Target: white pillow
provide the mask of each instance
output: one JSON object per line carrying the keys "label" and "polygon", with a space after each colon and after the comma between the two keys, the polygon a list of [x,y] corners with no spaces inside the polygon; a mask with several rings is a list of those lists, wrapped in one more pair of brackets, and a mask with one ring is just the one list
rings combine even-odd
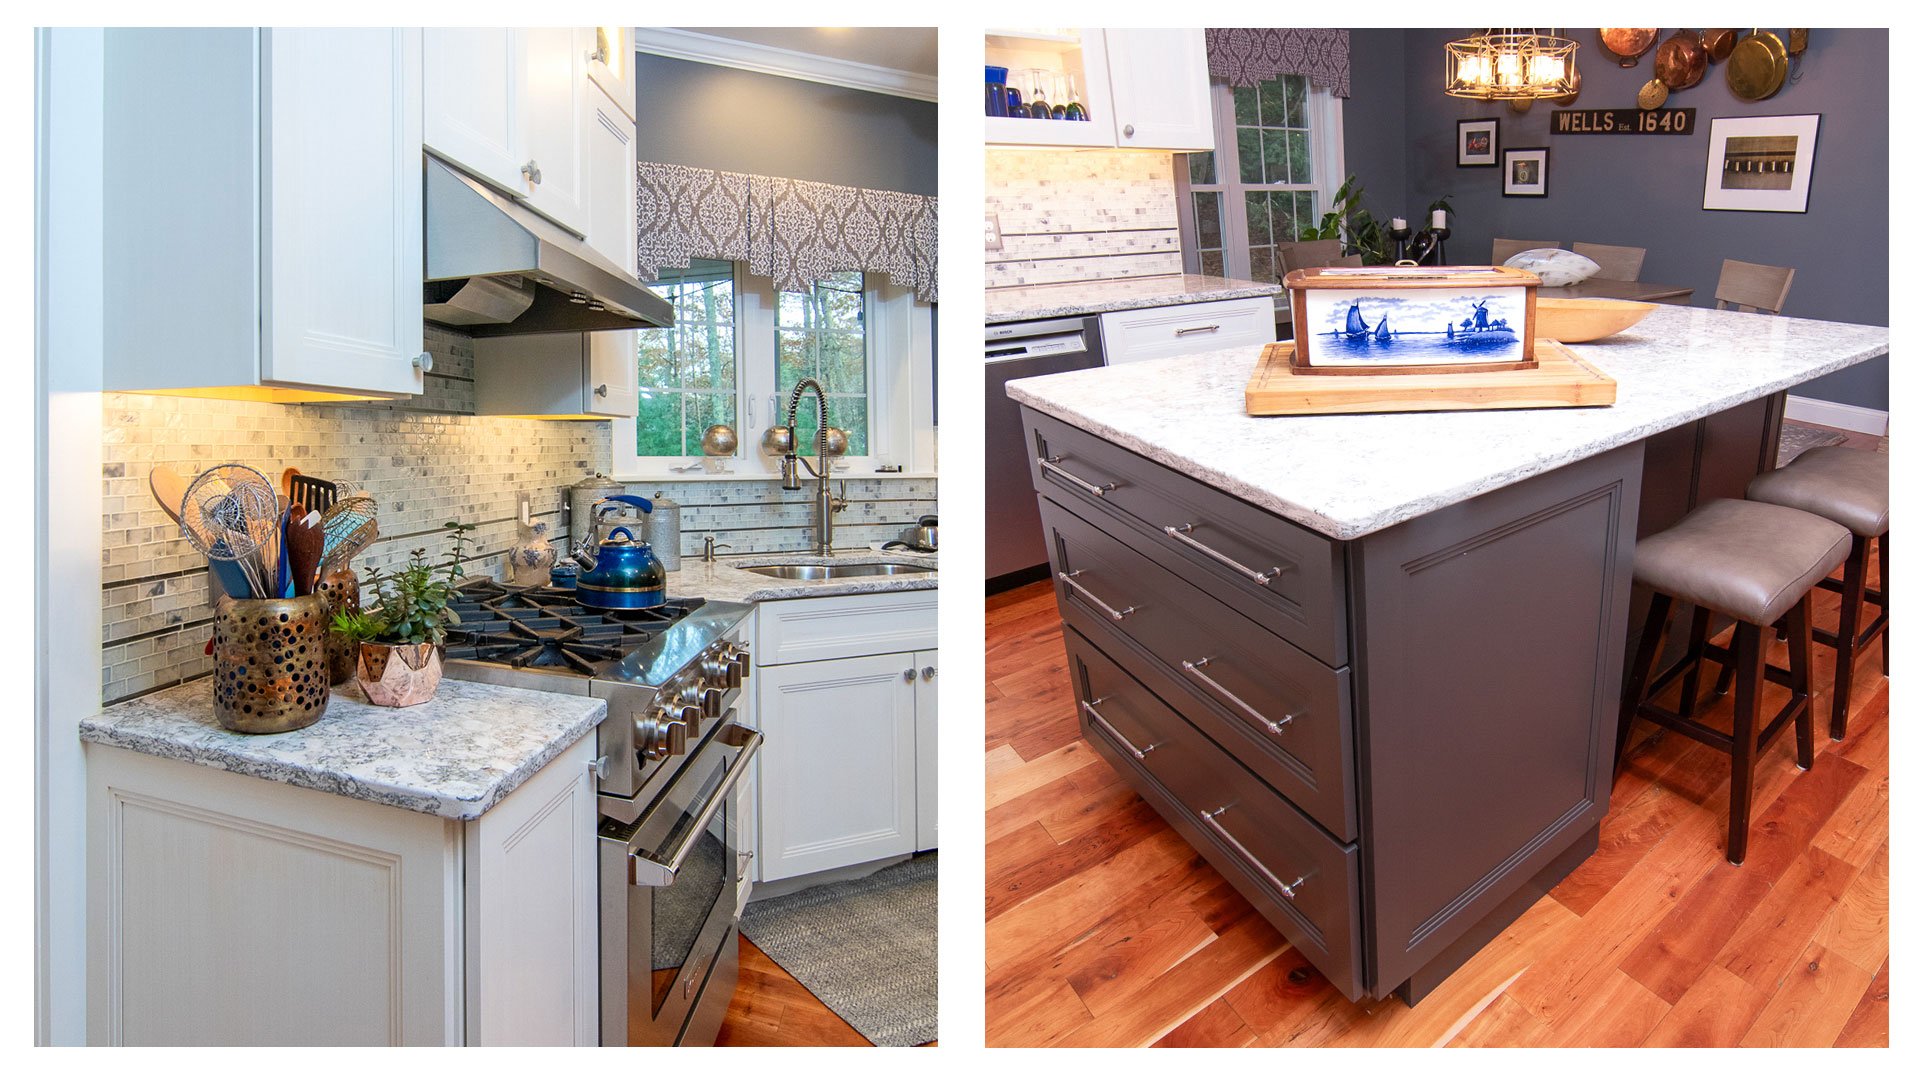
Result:
{"label": "white pillow", "polygon": [[1573,251],[1555,248],[1536,248],[1519,252],[1507,260],[1504,265],[1529,271],[1537,275],[1545,287],[1559,287],[1577,284],[1596,275],[1602,269],[1596,262]]}

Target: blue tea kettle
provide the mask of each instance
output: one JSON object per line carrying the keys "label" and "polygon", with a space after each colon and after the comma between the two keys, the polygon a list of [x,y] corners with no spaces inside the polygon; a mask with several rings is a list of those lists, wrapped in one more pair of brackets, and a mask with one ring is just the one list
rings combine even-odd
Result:
{"label": "blue tea kettle", "polygon": [[[656,607],[665,603],[667,571],[648,544],[635,538],[629,528],[622,526],[612,530],[596,551],[592,568],[579,574],[575,587],[575,598],[581,605],[598,609],[635,610]],[[639,496],[619,496],[602,502],[616,501],[639,507],[643,513],[652,511],[651,503]]]}

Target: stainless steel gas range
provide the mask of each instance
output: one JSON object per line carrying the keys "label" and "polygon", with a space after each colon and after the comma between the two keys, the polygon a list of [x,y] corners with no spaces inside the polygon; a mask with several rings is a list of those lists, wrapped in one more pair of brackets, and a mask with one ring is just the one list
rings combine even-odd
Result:
{"label": "stainless steel gas range", "polygon": [[751,854],[740,850],[739,789],[761,744],[761,733],[740,722],[738,704],[752,665],[741,627],[750,605],[682,598],[642,611],[604,612],[579,606],[570,591],[508,587],[489,581],[469,581],[451,605],[461,620],[446,639],[447,677],[604,698],[609,713],[598,729],[601,1045],[712,1044],[738,981],[738,896]]}

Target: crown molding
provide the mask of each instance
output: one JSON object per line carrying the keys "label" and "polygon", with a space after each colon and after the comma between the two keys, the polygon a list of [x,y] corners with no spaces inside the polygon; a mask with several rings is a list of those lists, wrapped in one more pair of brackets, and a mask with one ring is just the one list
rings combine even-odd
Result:
{"label": "crown molding", "polygon": [[930,102],[937,101],[937,79],[931,76],[672,28],[634,27],[634,48],[640,52]]}

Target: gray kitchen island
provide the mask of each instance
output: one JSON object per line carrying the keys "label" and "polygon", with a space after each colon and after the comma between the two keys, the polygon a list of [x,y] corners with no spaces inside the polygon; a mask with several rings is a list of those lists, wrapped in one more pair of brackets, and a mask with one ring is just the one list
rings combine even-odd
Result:
{"label": "gray kitchen island", "polygon": [[1252,418],[1244,413],[1244,389],[1260,350],[1250,347],[1016,381],[1007,390],[1021,405],[1084,736],[1154,808],[1353,1000],[1397,994],[1414,1004],[1595,850],[1608,799],[1624,650],[1633,625],[1633,543],[1712,497],[1738,497],[1751,475],[1772,464],[1787,387],[1888,352],[1886,328],[1664,307],[1624,334],[1573,348],[1619,381],[1616,405],[1601,408]]}

